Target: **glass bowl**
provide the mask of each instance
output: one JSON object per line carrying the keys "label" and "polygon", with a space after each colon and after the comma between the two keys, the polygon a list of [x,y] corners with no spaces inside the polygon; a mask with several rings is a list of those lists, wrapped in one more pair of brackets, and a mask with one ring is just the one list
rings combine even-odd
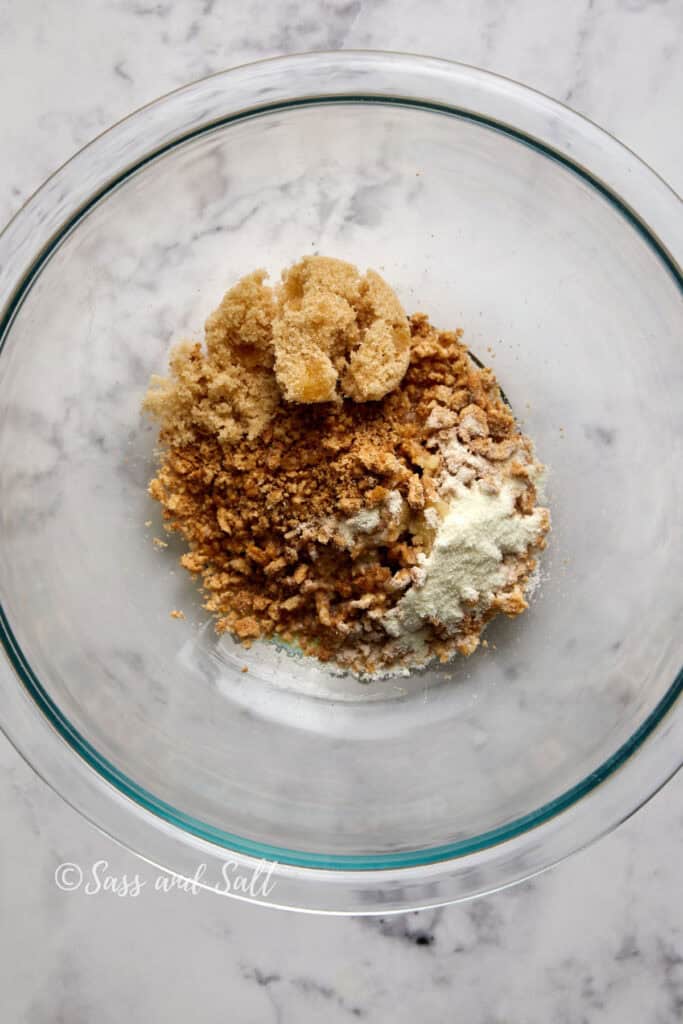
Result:
{"label": "glass bowl", "polygon": [[[288,57],[233,69],[177,91],[127,118],[84,149],[42,186],[0,238],[0,589],[2,638],[11,667],[2,666],[0,716],[9,738],[48,782],[94,823],[153,863],[210,887],[282,906],[336,912],[386,912],[468,898],[532,875],[615,826],[657,790],[678,766],[682,747],[680,542],[682,407],[681,211],[678,199],[657,176],[609,135],[557,103],[519,85],[472,68],[408,55],[340,51]],[[160,512],[145,490],[154,467],[155,428],[139,411],[149,376],[164,370],[170,345],[183,336],[201,338],[203,321],[229,285],[255,266],[277,273],[301,255],[315,250],[380,270],[410,310],[425,310],[441,328],[463,327],[470,351],[490,365],[550,471],[548,491],[554,526],[540,593],[525,617],[490,627],[488,649],[436,669],[363,685],[264,644],[247,651],[213,631],[195,584],[178,565],[179,542],[162,549]],[[247,873],[264,858],[272,863],[267,885],[246,890],[224,884],[226,870]]]}

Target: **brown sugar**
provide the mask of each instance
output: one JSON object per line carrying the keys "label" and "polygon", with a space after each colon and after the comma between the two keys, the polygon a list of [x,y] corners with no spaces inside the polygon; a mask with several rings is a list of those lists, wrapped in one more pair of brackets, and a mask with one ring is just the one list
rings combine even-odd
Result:
{"label": "brown sugar", "polygon": [[410,356],[410,335],[406,316],[395,294],[378,274],[370,270],[363,278],[352,264],[326,257],[308,257],[284,273],[278,310],[273,326],[276,378],[287,401],[310,403],[336,401],[340,393],[359,402],[381,399],[399,383],[407,369]]}
{"label": "brown sugar", "polygon": [[[412,652],[409,643],[386,630],[385,621],[411,586],[419,586],[446,504],[440,481],[452,470],[496,491],[501,471],[518,482],[517,514],[534,509],[536,498],[532,444],[520,432],[490,370],[474,366],[458,332],[438,332],[421,313],[406,320],[393,291],[372,271],[363,276],[343,262],[312,256],[286,272],[279,290],[267,289],[262,271],[250,275],[229,291],[206,325],[206,347],[182,345],[172,353],[170,379],[154,378],[144,406],[161,421],[162,463],[148,490],[162,505],[167,530],[180,533],[189,546],[180,563],[201,580],[207,610],[215,615],[218,631],[231,633],[247,646],[255,639],[276,636],[325,661],[334,660],[361,674],[403,664]],[[488,608],[466,607],[455,632],[437,620],[426,624],[423,636],[430,656],[445,658],[474,650],[486,622],[499,611],[515,616],[525,609],[524,588],[536,564],[533,550],[507,558],[511,568]]]}
{"label": "brown sugar", "polygon": [[206,352],[199,343],[184,342],[175,347],[170,358],[170,378],[153,377],[144,405],[161,422],[162,438],[190,444],[199,429],[225,445],[259,436],[273,417],[282,399],[299,403],[317,403],[341,400],[340,392],[356,401],[378,400],[394,388],[405,374],[410,356],[410,335],[407,319],[393,290],[371,270],[363,278],[355,267],[338,259],[308,256],[285,272],[277,290],[265,285],[266,271],[258,270],[241,279],[225,296],[205,325]]}
{"label": "brown sugar", "polygon": [[216,437],[221,444],[234,444],[243,437],[252,438],[258,436],[278,407],[280,395],[273,373],[272,324],[274,301],[272,289],[264,285],[265,272],[257,271],[244,278],[226,294],[217,310],[208,318],[205,328],[206,352],[199,343],[182,342],[171,353],[169,378],[153,377],[144,402],[145,408],[161,422],[161,440],[173,438],[174,443],[192,443],[199,433]]}

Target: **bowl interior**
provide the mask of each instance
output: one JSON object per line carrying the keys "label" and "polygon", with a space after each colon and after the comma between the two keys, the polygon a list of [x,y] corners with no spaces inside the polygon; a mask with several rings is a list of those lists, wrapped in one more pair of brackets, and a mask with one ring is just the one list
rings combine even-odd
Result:
{"label": "bowl interior", "polygon": [[[678,286],[654,244],[619,206],[576,170],[496,126],[414,105],[346,101],[279,108],[202,131],[134,170],[91,207],[40,267],[8,331],[0,360],[0,597],[8,622],[37,682],[92,758],[113,768],[174,821],[195,823],[228,847],[236,835],[260,848],[276,847],[304,865],[319,854],[333,865],[353,856],[378,865],[383,858],[475,843],[496,830],[508,830],[590,776],[635,732],[669,688],[678,668],[675,625],[680,613],[681,304]],[[154,466],[155,429],[139,412],[150,373],[164,372],[169,346],[181,337],[200,338],[204,319],[239,275],[263,265],[274,275],[302,254],[316,251],[376,268],[396,287],[407,311],[424,310],[441,328],[463,327],[470,350],[491,366],[550,471],[547,489],[554,526],[539,593],[525,617],[490,627],[487,647],[468,659],[412,676],[365,684],[332,675],[269,644],[244,649],[214,633],[195,585],[178,565],[179,541],[160,549],[152,538],[164,537],[158,508],[145,491]]]}

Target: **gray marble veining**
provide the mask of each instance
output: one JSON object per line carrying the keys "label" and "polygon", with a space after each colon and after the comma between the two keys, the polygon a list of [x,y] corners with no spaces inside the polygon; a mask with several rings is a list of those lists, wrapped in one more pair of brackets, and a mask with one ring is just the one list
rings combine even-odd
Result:
{"label": "gray marble veining", "polygon": [[[466,905],[385,918],[339,919],[286,914],[205,894],[155,892],[155,872],[93,829],[38,780],[4,739],[0,739],[0,1010],[3,1021],[31,1024],[177,1021],[297,1024],[310,1021],[466,1021],[470,1024],[590,1024],[601,1022],[673,1024],[683,1017],[683,878],[680,866],[683,780],[677,778],[620,830],[538,879]],[[621,138],[679,191],[683,185],[683,135],[676,130],[683,91],[683,6],[676,0],[585,0],[560,5],[534,0],[459,0],[451,4],[432,0],[292,0],[284,5],[255,0],[233,5],[206,0],[169,3],[144,0],[95,0],[74,10],[65,0],[43,5],[0,2],[0,49],[7,88],[0,99],[4,158],[0,167],[0,222],[4,222],[51,171],[94,135],[142,103],[195,78],[247,60],[305,49],[364,47],[410,50],[463,60],[522,80],[576,107]],[[139,875],[149,883],[136,898],[62,891],[54,883],[55,868],[67,861],[88,867],[99,860],[117,877]],[[42,472],[48,475],[64,454],[60,433],[44,437]],[[605,422],[585,425],[586,438],[601,448],[620,443]],[[160,309],[155,329],[162,345],[177,328]],[[318,210],[321,220],[342,215],[331,202]],[[173,244],[151,257],[172,265]],[[220,206],[220,188],[197,201]],[[251,217],[249,205],[230,216]]]}

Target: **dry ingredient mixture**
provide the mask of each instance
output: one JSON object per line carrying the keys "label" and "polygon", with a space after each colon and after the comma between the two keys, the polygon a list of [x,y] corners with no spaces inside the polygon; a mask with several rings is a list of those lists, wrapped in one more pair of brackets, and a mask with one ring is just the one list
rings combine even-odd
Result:
{"label": "dry ingredient mixture", "polygon": [[421,312],[407,318],[394,292],[379,275],[333,258],[308,256],[284,272],[280,285],[270,287],[260,269],[233,286],[206,323],[205,344],[182,342],[172,351],[169,378],[154,377],[143,405],[160,423],[161,460],[149,493],[162,504],[167,530],[180,532],[189,546],[180,563],[201,579],[207,609],[215,615],[218,632],[230,632],[248,646],[255,638],[277,637],[322,660],[332,661],[362,676],[408,669],[476,650],[485,624],[499,612],[515,617],[527,607],[526,597],[550,524],[549,511],[537,505],[537,490],[543,469],[503,399],[492,371],[474,366],[459,332],[438,331]]}

